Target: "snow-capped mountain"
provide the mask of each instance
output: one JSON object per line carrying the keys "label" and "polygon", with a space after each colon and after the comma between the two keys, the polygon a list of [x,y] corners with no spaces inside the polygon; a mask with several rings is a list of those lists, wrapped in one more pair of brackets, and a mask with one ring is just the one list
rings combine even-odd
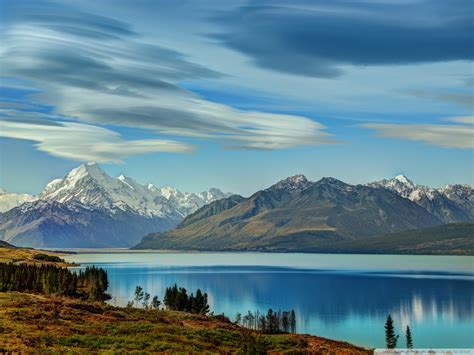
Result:
{"label": "snow-capped mountain", "polygon": [[447,223],[452,222],[474,220],[474,193],[472,188],[468,185],[449,185],[444,188],[434,188],[416,184],[404,175],[399,175],[392,179],[386,179],[366,184],[371,187],[378,187],[384,188],[396,193],[401,197],[409,199],[425,209],[442,221]]}
{"label": "snow-capped mountain", "polygon": [[311,184],[304,175],[300,174],[292,176],[291,176],[278,182],[270,187],[269,189],[282,190],[289,190],[287,191],[296,190],[300,190],[305,188],[311,185]]}
{"label": "snow-capped mountain", "polygon": [[214,188],[200,193],[183,193],[172,187],[156,188],[153,184],[141,185],[133,179],[122,175],[116,178],[109,176],[95,163],[86,163],[72,170],[64,178],[51,181],[38,196],[23,196],[23,204],[18,197],[15,203],[3,204],[0,216],[0,238],[20,246],[65,247],[87,246],[116,247],[131,246],[144,234],[154,231],[161,231],[174,227],[186,216],[208,203],[231,195]]}
{"label": "snow-capped mountain", "polygon": [[29,202],[35,200],[35,196],[30,195],[28,194],[24,194],[10,193],[1,188],[0,189],[0,213],[3,212],[7,211],[20,205],[26,202]]}

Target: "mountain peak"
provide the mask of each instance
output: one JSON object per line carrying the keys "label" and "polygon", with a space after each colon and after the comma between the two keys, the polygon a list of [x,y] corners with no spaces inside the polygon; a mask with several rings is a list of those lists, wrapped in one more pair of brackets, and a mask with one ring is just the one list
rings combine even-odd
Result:
{"label": "mountain peak", "polygon": [[291,176],[285,179],[281,180],[270,188],[279,189],[291,189],[289,190],[301,189],[306,188],[310,183],[304,175],[300,174],[292,176]]}
{"label": "mountain peak", "polygon": [[402,174],[395,176],[394,180],[396,180],[404,184],[408,184],[413,185],[413,182],[404,175]]}

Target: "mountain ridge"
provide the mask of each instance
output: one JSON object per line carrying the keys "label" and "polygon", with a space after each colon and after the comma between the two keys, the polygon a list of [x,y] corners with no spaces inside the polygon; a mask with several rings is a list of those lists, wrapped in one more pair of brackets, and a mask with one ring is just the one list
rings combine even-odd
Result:
{"label": "mountain ridge", "polygon": [[[174,229],[165,232],[148,234],[134,249],[148,248],[163,249],[201,250],[303,251],[313,249],[330,241],[348,242],[373,236],[399,232],[405,230],[433,227],[444,223],[444,218],[456,218],[452,216],[441,218],[443,210],[437,214],[424,205],[411,200],[400,191],[388,188],[386,183],[371,183],[364,185],[352,185],[331,177],[323,178],[315,182],[310,182],[301,174],[280,181],[265,189],[256,192],[247,198],[237,197],[221,200],[203,207],[190,215]],[[464,220],[474,209],[473,205],[469,204],[473,195],[472,189],[465,186],[466,192],[454,194],[461,197],[462,202],[467,202],[459,221]],[[404,177],[398,176],[395,181],[413,187],[417,186]],[[449,199],[450,203],[455,205],[453,200]]]}

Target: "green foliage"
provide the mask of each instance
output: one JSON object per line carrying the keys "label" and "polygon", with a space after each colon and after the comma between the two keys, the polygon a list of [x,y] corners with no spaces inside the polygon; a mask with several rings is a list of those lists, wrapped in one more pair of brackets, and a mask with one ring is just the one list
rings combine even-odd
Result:
{"label": "green foliage", "polygon": [[48,265],[39,266],[22,264],[20,265],[0,263],[0,291],[5,292],[10,291],[33,292],[83,298],[89,300],[104,300],[110,298],[106,293],[108,285],[107,273],[102,269],[94,267],[88,267],[78,273],[74,273],[67,269]]}
{"label": "green foliage", "polygon": [[144,296],[144,292],[142,287],[140,286],[136,286],[134,293],[134,299],[136,306],[140,306],[139,305],[142,300]]}
{"label": "green foliage", "polygon": [[192,313],[201,314],[207,314],[210,308],[208,302],[208,297],[207,293],[203,293],[200,289],[197,289],[195,297],[193,294],[188,295],[186,289],[181,287],[178,288],[176,284],[172,287],[168,287],[165,292],[163,302],[167,309],[180,311],[184,311]]}
{"label": "green foliage", "polygon": [[397,345],[398,338],[399,336],[395,334],[393,323],[393,321],[391,315],[389,314],[386,321],[385,326],[386,347],[389,349],[395,349]]}
{"label": "green foliage", "polygon": [[51,262],[63,262],[65,261],[57,256],[56,256],[44,254],[37,254],[33,256],[34,261],[35,260]]}
{"label": "green foliage", "polygon": [[412,349],[413,347],[413,341],[411,331],[408,325],[407,325],[405,334],[406,338],[406,345],[407,349]]}
{"label": "green foliage", "polygon": [[240,344],[240,349],[239,354],[246,355],[263,355],[267,354],[268,347],[268,343],[264,337],[260,335],[255,336],[248,330],[243,329]]}
{"label": "green foliage", "polygon": [[252,329],[269,334],[284,333],[296,333],[296,316],[294,310],[288,311],[280,311],[275,312],[271,309],[269,309],[266,315],[262,314],[258,311],[252,312],[250,311],[242,318],[239,312],[236,318],[236,322],[246,328]]}
{"label": "green foliage", "polygon": [[157,296],[154,296],[151,302],[151,307],[154,309],[159,309],[159,308],[161,304],[161,303]]}

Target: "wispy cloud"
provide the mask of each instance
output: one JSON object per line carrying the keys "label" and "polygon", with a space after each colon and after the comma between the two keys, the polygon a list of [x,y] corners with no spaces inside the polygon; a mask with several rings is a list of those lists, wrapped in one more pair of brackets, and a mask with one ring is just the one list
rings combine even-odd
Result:
{"label": "wispy cloud", "polygon": [[[180,82],[198,79],[215,79],[221,77],[221,73],[194,63],[180,53],[160,45],[147,43],[126,23],[105,17],[81,12],[67,5],[44,2],[22,4],[7,13],[0,57],[3,75],[29,81],[41,91],[35,98],[53,106],[55,113],[89,125],[108,125],[137,127],[148,130],[150,134],[189,137],[217,141],[223,145],[246,149],[279,149],[297,146],[330,143],[334,141],[328,133],[324,132],[325,127],[312,119],[300,116],[244,111],[202,99],[193,93],[180,87]],[[133,154],[146,148],[134,142],[137,147]],[[63,127],[73,130],[70,125],[63,123]],[[132,149],[133,145],[123,146],[125,150]]]}
{"label": "wispy cloud", "polygon": [[424,143],[436,146],[447,148],[474,149],[474,117],[453,117],[446,120],[457,124],[395,124],[373,123],[366,123],[359,126],[377,131],[376,137],[393,138],[424,142]]}
{"label": "wispy cloud", "polygon": [[220,32],[210,35],[219,42],[252,58],[253,62],[260,67],[291,74],[328,78],[338,77],[344,73],[343,67],[349,65],[398,65],[441,62],[457,60],[472,60],[474,56],[472,49],[473,38],[472,27],[472,2],[468,0],[401,1],[342,1],[319,2],[300,0],[291,2],[274,0],[254,2],[247,6],[237,7],[230,11],[221,12],[215,16],[215,22],[221,26]]}
{"label": "wispy cloud", "polygon": [[21,122],[6,120],[0,120],[0,137],[5,137],[33,141],[38,150],[42,151],[54,156],[81,161],[111,162],[120,163],[129,156],[157,152],[167,152],[186,153],[192,151],[192,146],[174,141],[154,139],[130,140],[124,140],[118,133],[102,127],[73,122],[51,123],[47,121],[34,123],[30,122]]}

